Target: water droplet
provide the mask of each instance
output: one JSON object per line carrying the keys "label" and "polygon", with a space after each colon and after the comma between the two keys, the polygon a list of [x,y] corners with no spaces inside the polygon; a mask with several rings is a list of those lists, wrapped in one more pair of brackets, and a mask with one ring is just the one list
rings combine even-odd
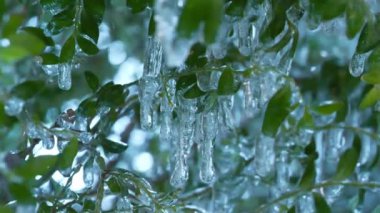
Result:
{"label": "water droplet", "polygon": [[367,56],[367,54],[359,54],[355,53],[352,58],[349,64],[349,71],[351,75],[355,77],[359,77],[363,72],[364,71],[364,67]]}
{"label": "water droplet", "polygon": [[5,102],[4,109],[7,115],[12,116],[16,116],[20,114],[21,113],[24,106],[24,101],[21,99],[16,97],[12,97]]}
{"label": "water droplet", "polygon": [[61,64],[59,65],[58,76],[58,85],[60,89],[64,90],[68,90],[71,88],[72,84],[72,80],[71,75],[72,67],[71,65],[67,63],[68,64]]}

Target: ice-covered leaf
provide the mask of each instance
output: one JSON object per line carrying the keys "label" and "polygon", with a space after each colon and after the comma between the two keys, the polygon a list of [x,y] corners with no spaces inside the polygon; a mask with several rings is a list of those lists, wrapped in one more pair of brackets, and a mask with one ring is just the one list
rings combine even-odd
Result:
{"label": "ice-covered leaf", "polygon": [[[59,163],[59,168],[62,169],[70,168],[76,155],[78,151],[78,142],[75,138],[71,140],[70,141],[64,149],[62,153],[60,154]],[[60,142],[59,140],[58,143]]]}
{"label": "ice-covered leaf", "polygon": [[93,92],[97,91],[97,90],[99,87],[100,83],[98,78],[93,72],[89,71],[85,71],[85,78],[88,85],[91,89]]}
{"label": "ice-covered leaf", "polygon": [[94,18],[95,17],[85,10],[81,13],[80,32],[85,35],[86,35],[96,42],[98,41],[99,33],[99,27],[97,22],[98,21]]}
{"label": "ice-covered leaf", "polygon": [[262,127],[262,131],[266,136],[273,137],[277,134],[278,129],[282,123],[289,114],[291,111],[291,101],[290,103],[291,95],[291,89],[289,85],[285,85],[285,86],[278,90],[270,100],[266,109],[263,123]]}
{"label": "ice-covered leaf", "polygon": [[355,171],[356,165],[358,161],[360,152],[359,148],[356,146],[353,147],[348,149],[341,155],[341,156],[339,160],[336,173],[333,179],[336,181],[341,181],[347,178]]}
{"label": "ice-covered leaf", "polygon": [[105,0],[83,0],[83,3],[85,11],[89,14],[91,14],[96,21],[98,25],[102,22],[103,17],[105,9]]}
{"label": "ice-covered leaf", "polygon": [[318,0],[310,0],[310,8],[312,8],[313,15],[318,16],[319,16],[324,20],[330,20],[341,15],[345,12],[346,4],[347,6],[347,0],[322,0],[324,1]]}
{"label": "ice-covered leaf", "polygon": [[303,189],[307,189],[313,185],[315,181],[316,173],[315,168],[315,164],[314,160],[310,158],[308,161],[307,165],[301,178],[299,183],[299,187],[300,187]]}
{"label": "ice-covered leaf", "polygon": [[56,156],[50,155],[46,155],[44,156],[40,156],[28,159],[25,163],[15,169],[15,173],[18,175],[23,177],[27,179],[33,179],[35,176],[40,175],[44,175],[48,173],[49,171],[53,169],[56,164],[58,157]]}
{"label": "ice-covered leaf", "polygon": [[197,43],[193,45],[187,58],[185,62],[186,65],[190,67],[202,67],[207,64],[206,50],[206,46],[200,43]]}
{"label": "ice-covered leaf", "polygon": [[346,12],[346,26],[347,24],[346,33],[347,37],[352,38],[360,31],[365,22],[367,14],[368,14],[369,10],[365,1],[361,0],[349,0],[347,5]]}
{"label": "ice-covered leaf", "polygon": [[338,111],[343,108],[344,104],[343,102],[339,101],[326,101],[316,106],[311,109],[316,112],[323,115],[328,115]]}
{"label": "ice-covered leaf", "polygon": [[320,194],[316,192],[313,192],[313,195],[315,207],[316,213],[331,213],[331,210],[329,205],[326,201],[324,197]]}
{"label": "ice-covered leaf", "polygon": [[34,35],[35,36],[39,38],[40,40],[44,42],[46,46],[54,46],[55,43],[54,42],[52,38],[48,36],[46,36],[42,29],[37,27],[23,27],[22,30]]}
{"label": "ice-covered leaf", "polygon": [[52,53],[44,53],[40,55],[40,56],[42,60],[42,65],[48,65],[59,64],[60,62],[60,58],[54,54]]}
{"label": "ice-covered leaf", "polygon": [[378,85],[374,85],[371,90],[368,91],[360,103],[359,107],[360,109],[364,109],[368,107],[373,106],[379,99],[380,101],[380,86]]}
{"label": "ice-covered leaf", "polygon": [[234,76],[234,72],[230,69],[226,69],[228,70],[224,70],[219,80],[217,89],[218,95],[231,95],[237,92],[239,87],[237,85],[235,82]]}
{"label": "ice-covered leaf", "polygon": [[185,89],[194,84],[197,82],[197,78],[195,74],[189,74],[191,75],[186,75],[182,76],[177,80],[176,89],[176,90],[180,90]]}
{"label": "ice-covered leaf", "polygon": [[16,199],[18,203],[23,204],[33,203],[35,200],[32,193],[30,189],[27,185],[19,183],[10,183],[9,186],[10,191],[14,199]]}
{"label": "ice-covered leaf", "polygon": [[192,99],[200,97],[206,94],[206,93],[199,88],[197,84],[195,84],[185,92],[183,96],[188,99]]}
{"label": "ice-covered leaf", "polygon": [[24,99],[26,100],[33,97],[35,94],[39,92],[45,88],[45,82],[40,80],[31,80],[20,83],[11,90],[11,94],[12,94],[22,99]]}
{"label": "ice-covered leaf", "polygon": [[77,41],[78,45],[81,49],[84,52],[89,55],[94,55],[98,53],[99,51],[98,47],[93,42],[81,35],[78,35],[77,37]]}
{"label": "ice-covered leaf", "polygon": [[223,0],[211,0],[207,1],[201,0],[191,0],[186,2],[183,11],[180,17],[177,30],[180,36],[188,38],[192,36],[199,28],[203,23],[204,25],[203,32],[206,43],[212,43],[215,39],[216,35],[218,31],[222,16],[223,6]]}
{"label": "ice-covered leaf", "polygon": [[362,31],[361,32],[358,43],[356,48],[356,52],[359,53],[364,53],[369,51],[377,46],[380,42],[380,37],[378,36],[380,33],[380,21],[377,17],[375,20],[372,20],[366,23]]}
{"label": "ice-covered leaf", "polygon": [[151,0],[126,0],[126,3],[128,7],[132,10],[132,13],[138,13],[143,11],[148,7],[152,5],[153,1]]}
{"label": "ice-covered leaf", "polygon": [[63,46],[61,50],[60,57],[60,61],[62,62],[66,62],[70,61],[74,57],[75,51],[75,40],[74,36],[70,36],[66,41]]}
{"label": "ice-covered leaf", "polygon": [[225,12],[227,15],[234,16],[243,17],[245,8],[247,3],[247,0],[230,0],[228,3],[228,5]]}
{"label": "ice-covered leaf", "polygon": [[104,105],[113,107],[117,107],[122,105],[124,104],[124,100],[126,95],[124,93],[124,89],[122,85],[114,84],[112,83],[114,82],[109,82],[100,88],[98,92],[97,91],[98,102],[100,105]]}
{"label": "ice-covered leaf", "polygon": [[121,153],[125,151],[127,149],[128,145],[122,142],[118,142],[110,140],[106,138],[102,137],[101,140],[101,144],[105,151],[112,153]]}

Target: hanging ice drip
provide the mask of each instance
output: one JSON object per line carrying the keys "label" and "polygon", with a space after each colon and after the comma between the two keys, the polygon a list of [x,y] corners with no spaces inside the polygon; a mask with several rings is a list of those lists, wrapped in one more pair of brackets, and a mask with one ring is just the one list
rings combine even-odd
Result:
{"label": "hanging ice drip", "polygon": [[175,165],[170,181],[171,185],[176,187],[180,187],[184,186],[188,179],[188,165],[187,160],[189,156],[193,142],[193,137],[195,126],[195,119],[197,107],[196,106],[196,100],[183,98],[180,94],[177,99],[178,101],[177,115],[178,123],[177,132],[178,130],[176,141],[175,139],[176,147],[175,160]]}
{"label": "hanging ice drip", "polygon": [[149,36],[146,51],[143,75],[139,83],[140,89],[139,93],[140,103],[140,118],[141,127],[147,130],[152,129],[157,121],[157,103],[156,96],[159,91],[160,84],[158,76],[160,72],[162,61],[162,47],[160,42],[156,39]]}

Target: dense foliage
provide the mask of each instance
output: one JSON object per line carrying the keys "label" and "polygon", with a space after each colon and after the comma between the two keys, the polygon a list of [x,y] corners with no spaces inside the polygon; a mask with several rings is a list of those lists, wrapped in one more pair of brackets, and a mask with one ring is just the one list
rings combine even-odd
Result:
{"label": "dense foliage", "polygon": [[324,212],[380,212],[378,204],[380,183],[379,163],[380,59],[380,4],[373,0],[100,0],[0,0],[0,212]]}

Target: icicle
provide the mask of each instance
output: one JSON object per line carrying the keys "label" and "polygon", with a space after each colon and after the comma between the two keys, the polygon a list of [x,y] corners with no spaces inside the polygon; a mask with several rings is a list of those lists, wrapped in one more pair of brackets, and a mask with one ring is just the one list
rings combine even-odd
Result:
{"label": "icicle", "polygon": [[83,167],[83,179],[86,186],[87,187],[91,188],[94,182],[94,173],[95,171],[93,161],[95,160],[92,158],[90,158],[85,164]]}
{"label": "icicle", "polygon": [[155,96],[159,89],[159,84],[156,78],[150,77],[143,77],[140,81],[139,86],[140,84],[140,90],[139,94],[140,100],[140,116],[141,128],[147,130],[154,128],[155,124],[157,120],[157,114],[155,101],[156,97]]}
{"label": "icicle", "polygon": [[234,128],[232,110],[233,104],[233,100],[234,100],[232,96],[222,96],[224,97],[219,97],[218,104],[219,102],[218,109],[218,120],[221,121],[221,125],[222,124],[220,128],[223,131],[221,132],[230,133]]}
{"label": "icicle", "polygon": [[213,141],[214,141],[217,134],[217,129],[218,125],[217,118],[217,113],[215,109],[212,109],[208,112],[205,112],[203,115],[204,140],[200,142],[199,147],[201,164],[200,165],[200,180],[205,183],[211,183],[214,181],[215,177],[215,173],[213,163]]}
{"label": "icicle", "polygon": [[72,85],[72,81],[71,76],[72,67],[70,64],[66,63],[65,64],[61,64],[59,65],[58,80],[58,85],[60,89],[64,90],[68,90],[70,89]]}
{"label": "icicle", "polygon": [[180,11],[179,4],[178,0],[156,0],[154,9],[156,25],[156,30],[155,34],[162,43],[164,48],[166,61],[167,65],[171,67],[174,66],[178,66],[182,65],[186,58],[193,42],[189,40],[185,39],[178,38],[176,35],[176,28],[178,21],[178,16]]}
{"label": "icicle", "polygon": [[280,191],[283,192],[287,190],[288,190],[289,184],[289,166],[288,162],[289,154],[287,151],[283,150],[284,151],[281,151],[279,156],[278,157],[276,167],[278,168],[276,169],[277,175],[277,186]]}
{"label": "icicle", "polygon": [[256,172],[259,176],[264,177],[268,176],[273,171],[274,167],[275,160],[274,143],[275,142],[273,138],[267,137],[262,135],[258,141],[257,139],[255,150],[255,157],[254,161]]}
{"label": "icicle", "polygon": [[184,186],[188,178],[188,170],[187,159],[190,153],[193,141],[193,134],[195,126],[195,113],[197,109],[196,104],[196,100],[186,99],[182,97],[179,97],[179,111],[177,112],[179,117],[178,138],[176,150],[176,164],[170,181],[171,185],[178,188]]}
{"label": "icicle", "polygon": [[355,53],[352,57],[352,58],[349,64],[349,71],[351,75],[355,77],[359,77],[363,72],[364,71],[364,67],[367,56],[367,54],[361,54]]}
{"label": "icicle", "polygon": [[16,116],[20,114],[23,109],[24,105],[24,101],[22,99],[15,97],[13,97],[9,99],[5,102],[4,109],[6,114],[10,116]]}
{"label": "icicle", "polygon": [[247,56],[251,54],[251,40],[252,40],[250,32],[251,24],[248,20],[244,19],[243,19],[236,23],[234,31],[235,30],[237,34],[237,46],[241,54]]}
{"label": "icicle", "polygon": [[244,96],[244,100],[245,114],[249,117],[253,116],[256,110],[256,104],[257,104],[254,100],[255,98],[252,90],[251,81],[250,79],[245,79],[242,84]]}
{"label": "icicle", "polygon": [[157,77],[159,74],[161,69],[162,61],[162,46],[160,42],[161,41],[159,41],[153,37],[148,37],[148,41],[145,54],[143,77]]}
{"label": "icicle", "polygon": [[156,120],[157,122],[156,101],[156,95],[159,90],[159,83],[157,78],[160,72],[162,63],[162,47],[159,41],[154,38],[149,37],[145,55],[144,69],[142,78],[140,81],[140,87],[139,96],[141,105],[140,106],[140,120],[142,129],[152,129],[155,125]]}

